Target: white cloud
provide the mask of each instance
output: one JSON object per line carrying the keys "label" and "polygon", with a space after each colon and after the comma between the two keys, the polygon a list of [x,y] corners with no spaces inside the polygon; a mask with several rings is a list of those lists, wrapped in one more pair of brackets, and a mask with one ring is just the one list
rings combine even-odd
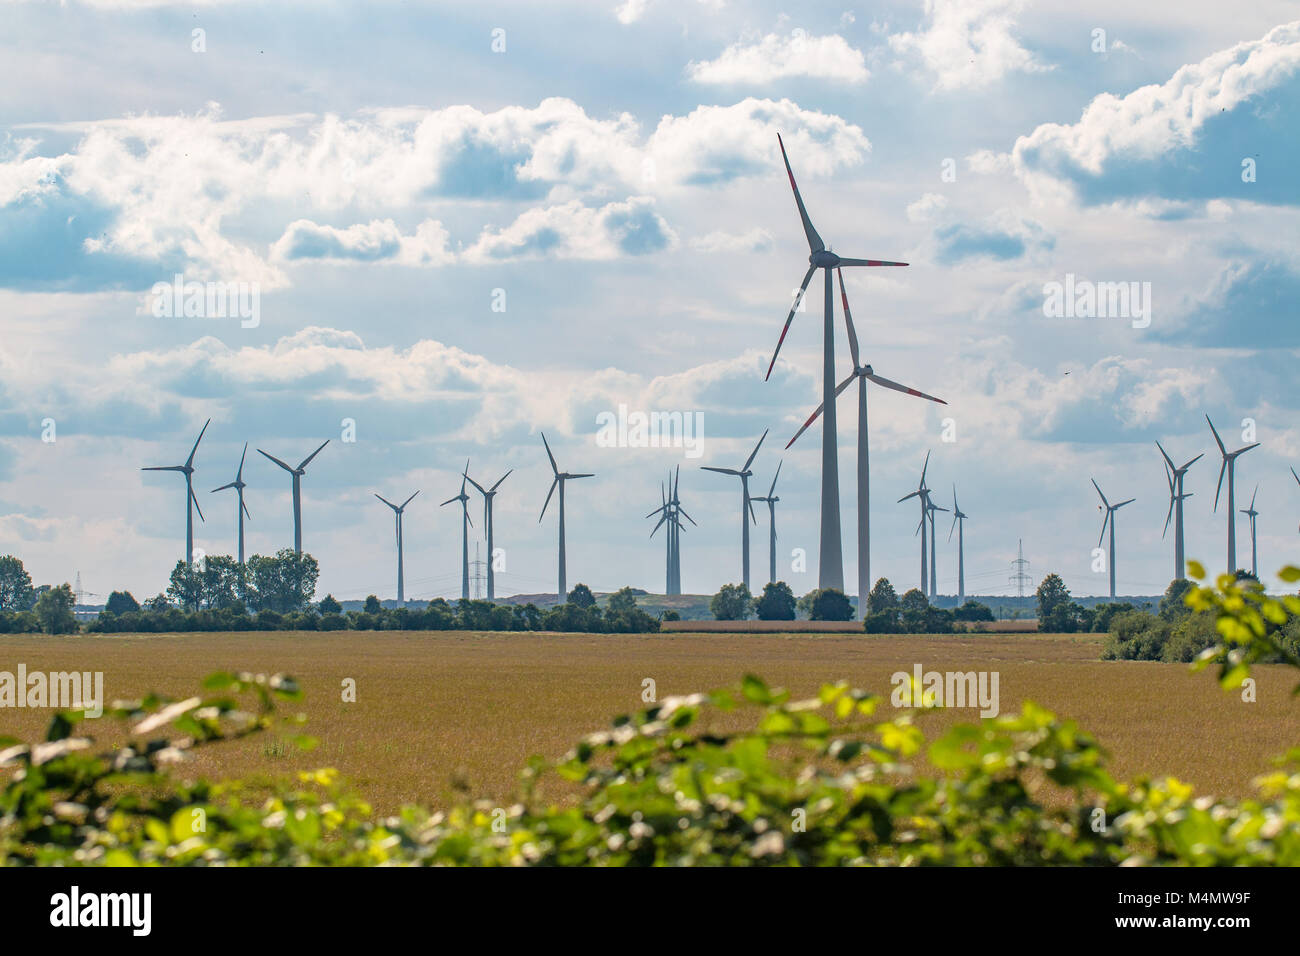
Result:
{"label": "white cloud", "polygon": [[777,80],[795,77],[805,77],[849,83],[864,83],[869,77],[863,53],[851,47],[840,35],[812,36],[798,29],[789,35],[767,34],[755,43],[738,42],[727,48],[715,60],[689,63],[686,74],[695,82],[707,84],[767,84]]}
{"label": "white cloud", "polygon": [[723,252],[759,252],[769,250],[773,245],[773,237],[766,229],[756,228],[742,233],[730,233],[723,231],[716,231],[691,239],[688,244],[695,250],[708,253]]}
{"label": "white cloud", "polygon": [[907,206],[906,212],[908,219],[914,222],[921,222],[930,220],[947,207],[947,201],[945,197],[936,193],[926,193],[919,199]]}
{"label": "white cloud", "polygon": [[1014,34],[1017,16],[1028,0],[925,0],[926,26],[920,32],[895,34],[889,37],[890,47],[900,55],[916,55],[933,75],[936,90],[950,90],[985,87],[1011,72],[1036,72],[1049,69],[1024,48]]}
{"label": "white cloud", "polygon": [[484,262],[518,258],[614,259],[624,255],[638,255],[660,251],[676,244],[676,235],[663,218],[654,211],[652,201],[644,197],[635,197],[625,202],[611,203],[597,209],[586,207],[576,200],[560,205],[528,210],[499,232],[488,228],[464,254],[465,261]]}
{"label": "white cloud", "polygon": [[1300,68],[1300,20],[1274,28],[1261,39],[1239,43],[1177,70],[1166,83],[1147,85],[1121,97],[1106,93],[1093,98],[1076,124],[1044,124],[1017,140],[1013,152],[1016,174],[1034,186],[1044,190],[1057,189],[1083,177],[1103,175],[1107,162],[1118,155],[1131,160],[1157,160],[1171,151],[1193,146],[1206,122],[1293,77]]}
{"label": "white cloud", "polygon": [[272,257],[279,260],[322,260],[338,262],[390,262],[411,266],[436,266],[450,263],[455,258],[448,248],[448,234],[440,223],[432,219],[422,222],[412,236],[404,236],[392,219],[374,220],[367,224],[355,224],[341,229],[300,218],[289,225],[284,234],[271,248]]}

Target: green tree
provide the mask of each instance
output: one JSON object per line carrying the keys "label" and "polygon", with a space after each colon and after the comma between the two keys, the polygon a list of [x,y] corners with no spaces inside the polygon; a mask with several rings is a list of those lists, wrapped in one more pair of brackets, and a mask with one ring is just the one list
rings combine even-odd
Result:
{"label": "green tree", "polygon": [[366,597],[364,602],[363,609],[364,613],[372,615],[376,615],[382,613],[383,609],[381,602],[376,595],[372,594]]}
{"label": "green tree", "polygon": [[908,633],[923,633],[927,628],[929,617],[929,601],[923,592],[918,589],[914,588],[904,593],[900,601],[901,622],[903,630]]}
{"label": "green tree", "polygon": [[867,601],[867,610],[872,613],[893,612],[897,611],[899,607],[899,599],[895,589],[887,578],[880,577],[870,591]]}
{"label": "green tree", "polygon": [[163,593],[159,593],[152,598],[146,600],[144,605],[145,609],[155,612],[162,612],[168,610],[172,606],[167,596]]}
{"label": "green tree", "polygon": [[1172,623],[1191,613],[1184,600],[1188,592],[1196,586],[1191,581],[1185,578],[1180,578],[1171,581],[1159,603],[1158,613],[1161,618]]}
{"label": "green tree", "polygon": [[625,586],[610,596],[607,603],[607,612],[629,612],[637,609],[637,603],[634,589],[629,586]]}
{"label": "green tree", "polygon": [[331,594],[327,594],[326,597],[319,602],[319,609],[322,615],[331,614],[340,614],[342,609],[341,605]]}
{"label": "green tree", "polygon": [[954,620],[967,622],[986,621],[990,622],[995,620],[994,614],[988,606],[973,599],[969,599],[954,611]]}
{"label": "green tree", "polygon": [[203,574],[199,565],[188,564],[183,560],[178,560],[170,576],[166,594],[172,601],[186,611],[197,611],[202,603],[204,589]]}
{"label": "green tree", "polygon": [[834,588],[828,588],[819,590],[810,607],[810,619],[814,620],[837,621],[848,621],[853,619],[854,610],[851,601],[841,590]]}
{"label": "green tree", "polygon": [[0,557],[0,611],[12,612],[31,609],[36,599],[30,575],[25,569],[21,560],[11,554]]}
{"label": "green tree", "polygon": [[75,597],[69,584],[65,584],[45,590],[37,600],[33,611],[44,633],[53,634],[73,633],[78,630],[73,610]]}
{"label": "green tree", "polygon": [[764,587],[762,594],[758,599],[755,608],[757,616],[760,620],[794,620],[796,615],[796,599],[790,586],[784,582],[769,582]]}
{"label": "green tree", "polygon": [[725,584],[710,601],[710,610],[716,620],[744,620],[748,618],[753,608],[754,600],[748,587],[743,584]]}
{"label": "green tree", "polygon": [[571,590],[567,596],[567,603],[573,604],[577,607],[585,609],[595,606],[596,602],[595,596],[585,584],[579,583]]}
{"label": "green tree", "polygon": [[104,609],[106,613],[117,615],[140,611],[140,605],[129,591],[113,591],[109,596]]}
{"label": "green tree", "polygon": [[314,596],[319,570],[316,559],[308,553],[297,554],[292,548],[284,548],[271,557],[254,555],[247,562],[250,595],[254,608],[283,614],[303,608]]}
{"label": "green tree", "polygon": [[1058,631],[1062,622],[1062,614],[1071,602],[1071,595],[1060,576],[1055,573],[1049,573],[1036,589],[1037,607],[1037,615],[1040,631]]}

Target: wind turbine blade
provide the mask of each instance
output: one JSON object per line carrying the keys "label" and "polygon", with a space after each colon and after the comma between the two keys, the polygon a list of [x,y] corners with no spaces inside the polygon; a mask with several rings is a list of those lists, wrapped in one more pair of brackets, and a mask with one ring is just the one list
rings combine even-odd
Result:
{"label": "wind turbine blade", "polygon": [[1300,475],[1298,475],[1293,467],[1290,470],[1298,485],[1300,485]]}
{"label": "wind turbine blade", "polygon": [[236,482],[232,482],[227,484],[214,489],[213,489],[211,493],[215,493],[219,491],[224,490],[231,488],[236,487]]}
{"label": "wind turbine blade", "polygon": [[956,528],[957,523],[959,519],[959,513],[954,513],[953,520],[948,538],[948,540],[950,543],[952,535]]}
{"label": "wind turbine blade", "polygon": [[237,473],[236,482],[242,480],[242,469],[244,465],[248,444],[246,441],[241,454],[241,459]]}
{"label": "wind turbine blade", "polygon": [[1136,500],[1135,498],[1131,498],[1120,502],[1115,505],[1112,510],[1117,510],[1121,507]]}
{"label": "wind turbine blade", "polygon": [[251,520],[251,511],[250,513],[246,506],[241,497],[240,505],[245,515]]}
{"label": "wind turbine blade", "polygon": [[472,478],[465,474],[465,478],[471,484],[482,494],[486,497],[488,492]]}
{"label": "wind turbine blade", "polygon": [[775,474],[769,490],[768,497],[770,498],[774,493],[774,489],[775,489],[780,470],[783,464],[783,459],[778,464],[778,468]]}
{"label": "wind turbine blade", "polygon": [[751,518],[752,523],[756,524],[757,522],[756,516],[753,507],[753,499],[746,495],[746,502]]}
{"label": "wind turbine blade", "polygon": [[913,491],[903,497],[899,499],[897,503],[900,503],[914,497],[920,496],[918,495],[922,494],[918,491]]}
{"label": "wind turbine blade", "polygon": [[495,492],[501,483],[512,473],[513,469],[509,469],[507,473],[500,478],[489,490]]}
{"label": "wind turbine blade", "polygon": [[792,171],[780,134],[778,132],[778,140],[785,166],[797,205],[801,220],[811,252],[824,252],[825,246],[810,220]]}
{"label": "wind turbine blade", "polygon": [[815,410],[790,440],[785,447],[788,450],[794,443],[812,424],[822,412],[824,407],[824,403],[818,405]]}
{"label": "wind turbine blade", "polygon": [[539,516],[539,524],[543,518],[556,487],[559,483],[559,479],[557,475],[553,480],[552,485],[551,485],[542,510]]}
{"label": "wind turbine blade", "polygon": [[1090,479],[1098,493],[1106,508],[1108,509],[1110,508],[1109,503],[1095,481],[1095,479]]}
{"label": "wind turbine blade", "polygon": [[1104,539],[1108,523],[1111,519],[1111,511],[1107,508],[1098,542],[1098,547],[1100,548]]}
{"label": "wind turbine blade", "polygon": [[208,425],[210,424],[211,419],[209,418],[203,427],[194,445],[186,463],[187,466],[192,465],[195,454]]}
{"label": "wind turbine blade", "polygon": [[743,466],[742,471],[749,471],[751,465],[768,433],[769,429],[765,429],[765,431],[758,442]]}
{"label": "wind turbine blade", "polygon": [[660,526],[664,524],[664,522],[668,520],[668,515],[666,514],[661,517],[652,530],[650,534],[650,538],[654,536]]}
{"label": "wind turbine blade", "polygon": [[1171,492],[1171,496],[1164,529],[1162,532],[1162,539],[1166,536],[1171,521],[1172,515],[1176,500],[1175,496]]}
{"label": "wind turbine blade", "polygon": [[205,519],[203,515],[197,498],[194,494],[192,487],[190,487],[188,492],[190,497],[193,501],[195,509],[198,513],[200,520],[205,522]]}
{"label": "wind turbine blade", "polygon": [[903,262],[868,259],[840,258],[838,264],[839,266],[858,267],[904,267],[910,264]]}
{"label": "wind turbine blade", "polygon": [[382,496],[374,492],[374,496],[391,508],[396,512],[399,508],[391,502],[386,499]]}
{"label": "wind turbine blade", "polygon": [[443,502],[442,502],[440,506],[444,506],[453,502],[461,500],[460,496],[455,496]]}
{"label": "wind turbine blade", "polygon": [[1159,441],[1155,441],[1156,445],[1165,461],[1170,469],[1174,469],[1175,467],[1173,462],[1161,445]]}
{"label": "wind turbine blade", "polygon": [[173,471],[184,471],[185,466],[181,465],[182,466],[156,466],[142,467],[141,470]]}
{"label": "wind turbine blade", "polygon": [[1258,484],[1257,484],[1252,494],[1252,498],[1249,507],[1251,511],[1254,511],[1256,498],[1258,490]]}
{"label": "wind turbine blade", "polygon": [[680,478],[680,464],[676,465],[676,470],[672,485],[672,496],[675,501],[677,496]]}
{"label": "wind turbine blade", "polygon": [[1214,507],[1214,512],[1217,513],[1217,504],[1218,504],[1224,476],[1225,474],[1229,459],[1225,456],[1221,465],[1221,469],[1216,490],[1216,495]]}
{"label": "wind turbine blade", "polygon": [[924,488],[926,475],[928,468],[928,463],[931,453],[928,449],[924,464],[919,487]]}
{"label": "wind turbine blade", "polygon": [[327,440],[305,459],[301,463],[298,467],[298,470],[303,470],[310,462],[329,442],[329,440]]}
{"label": "wind turbine blade", "polygon": [[294,469],[286,463],[260,449],[257,449],[260,454],[272,461],[285,470],[292,473]]}
{"label": "wind turbine blade", "polygon": [[568,479],[577,479],[589,477],[595,477],[594,473],[578,473],[566,475]]}
{"label": "wind turbine blade", "polygon": [[837,268],[837,272],[850,350],[851,359],[855,373],[861,364],[860,359],[858,342],[851,314],[843,279],[842,272]]}
{"label": "wind turbine blade", "polygon": [[776,359],[780,351],[795,314],[803,300],[803,296],[813,275],[816,270],[816,266],[810,266],[801,283],[799,293],[786,319],[767,371],[765,375],[765,381],[769,379]]}
{"label": "wind turbine blade", "polygon": [[1260,446],[1261,443],[1255,442],[1240,449],[1233,453],[1233,458],[1242,454],[1248,451]]}
{"label": "wind turbine blade", "polygon": [[682,509],[681,510],[680,506],[676,509],[678,514],[682,517],[684,517],[694,525],[698,527],[698,525],[691,516]]}
{"label": "wind turbine blade", "polygon": [[655,515],[668,510],[668,505],[664,504],[659,508],[654,510],[645,516],[644,516],[646,520]]}
{"label": "wind turbine blade", "polygon": [[865,378],[879,385],[910,395],[926,399],[941,404],[948,404],[945,400],[930,395],[874,374],[867,374]]}
{"label": "wind turbine blade", "polygon": [[1205,455],[1202,453],[1196,456],[1185,464],[1180,470],[1185,471],[1193,464]]}
{"label": "wind turbine blade", "polygon": [[1220,438],[1218,433],[1208,415],[1206,415],[1207,422],[1210,426],[1217,444],[1221,452],[1221,454],[1226,455],[1226,450]]}
{"label": "wind turbine blade", "polygon": [[554,474],[558,475],[558,467],[545,437],[544,433],[540,433]]}
{"label": "wind turbine blade", "polygon": [[724,468],[713,466],[701,466],[701,469],[723,474],[735,476],[739,476],[741,472],[734,469]]}
{"label": "wind turbine blade", "polygon": [[404,502],[401,507],[404,508],[410,503],[410,501],[420,493],[418,489],[415,493],[414,493]]}

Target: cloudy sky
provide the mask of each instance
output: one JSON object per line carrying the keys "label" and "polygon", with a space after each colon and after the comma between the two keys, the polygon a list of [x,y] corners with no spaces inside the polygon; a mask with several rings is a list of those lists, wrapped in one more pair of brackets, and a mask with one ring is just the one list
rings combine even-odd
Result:
{"label": "cloudy sky", "polygon": [[[1219,464],[1206,412],[1233,446],[1252,425],[1262,446],[1238,461],[1238,508],[1258,489],[1260,567],[1266,573],[1297,557],[1300,315],[1300,125],[1300,23],[1294,2],[1058,2],[914,0],[857,5],[761,0],[601,0],[303,3],[0,0],[0,551],[21,555],[39,584],[81,577],[86,591],[156,594],[185,545],[180,478],[138,469],[182,462],[207,418],[195,479],[205,517],[195,543],[210,554],[234,551],[234,497],[208,492],[232,479],[246,440],[250,553],[292,544],[288,477],[252,449],[296,462],[330,438],[304,479],[304,544],[321,562],[320,590],[348,598],[394,593],[392,516],[371,494],[406,498],[407,596],[458,595],[459,553],[458,469],[491,482],[511,468],[495,507],[503,594],[554,588],[555,514],[537,521],[550,479],[539,433],[545,431],[564,469],[597,473],[568,491],[569,582],[663,590],[663,544],[642,516],[659,504],[659,479],[680,463],[682,502],[699,523],[683,537],[683,587],[705,593],[739,577],[738,487],[699,465],[738,466],[766,428],[754,485],[764,491],[780,459],[779,572],[801,593],[816,586],[819,425],[785,453],[781,449],[820,400],[820,298],[797,316],[770,381],[762,378],[808,254],[776,145],[781,132],[817,230],[840,255],[906,260],[910,268],[845,272],[859,338],[877,372],[947,399],[946,409],[877,388],[871,393],[873,572],[911,586],[918,566],[913,504],[898,505],[932,449],[929,482],[948,505],[954,483],[966,514],[967,591],[1004,594],[1020,537],[1036,579],[1056,569],[1076,593],[1105,593],[1106,577],[1090,570],[1101,522],[1091,476],[1111,498],[1138,498],[1119,514],[1119,592],[1158,593],[1172,576],[1172,533],[1162,540],[1168,493],[1156,439],[1181,460],[1206,452],[1187,477],[1188,556],[1224,566],[1226,502],[1212,513]],[[596,418],[620,407],[703,416],[702,456],[677,448],[603,447]],[[1045,284],[1074,281],[1150,283],[1151,320],[1045,316]],[[155,283],[245,282],[259,294],[257,317],[160,315]],[[849,393],[839,417],[847,580],[855,580],[852,497],[855,417]],[[939,589],[956,590],[955,542],[939,549]],[[753,544],[754,582],[766,579],[766,516]],[[849,372],[844,326],[837,312],[837,366]],[[1249,564],[1249,534],[1240,519],[1238,564]],[[798,548],[810,555],[805,572],[789,570]]]}

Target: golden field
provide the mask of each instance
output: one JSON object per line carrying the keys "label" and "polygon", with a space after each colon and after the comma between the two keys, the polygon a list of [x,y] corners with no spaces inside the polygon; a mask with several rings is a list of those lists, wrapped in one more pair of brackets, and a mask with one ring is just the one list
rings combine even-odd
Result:
{"label": "golden field", "polygon": [[[283,671],[299,678],[307,698],[291,709],[308,715],[307,732],[320,739],[320,748],[307,754],[287,750],[269,736],[210,748],[184,767],[184,775],[217,778],[283,773],[332,765],[381,811],[409,802],[443,806],[460,784],[477,795],[504,800],[513,790],[519,768],[531,754],[558,758],[581,734],[607,726],[611,716],[641,708],[642,680],[652,678],[662,696],[734,685],[748,671],[801,696],[813,694],[822,682],[841,680],[888,695],[890,674],[921,664],[927,670],[998,671],[1003,714],[1029,699],[1075,719],[1106,746],[1118,777],[1173,774],[1205,793],[1239,797],[1252,793],[1251,778],[1269,769],[1269,758],[1300,742],[1300,701],[1289,697],[1296,673],[1275,665],[1257,669],[1257,703],[1219,689],[1211,673],[1194,674],[1183,664],[1099,661],[1100,639],[1094,636],[1021,634],[926,636],[693,633],[639,635],[344,631],[102,636],[0,636],[0,671],[103,670],[106,699],[135,697],[149,690],[178,697],[195,693],[202,676],[217,670]],[[32,739],[43,733],[49,711],[0,709],[0,734]],[[974,710],[948,710],[923,717],[928,737],[950,722],[976,720]],[[356,680],[357,702],[342,703],[340,689],[345,678]],[[90,731],[111,738],[111,724]]]}

